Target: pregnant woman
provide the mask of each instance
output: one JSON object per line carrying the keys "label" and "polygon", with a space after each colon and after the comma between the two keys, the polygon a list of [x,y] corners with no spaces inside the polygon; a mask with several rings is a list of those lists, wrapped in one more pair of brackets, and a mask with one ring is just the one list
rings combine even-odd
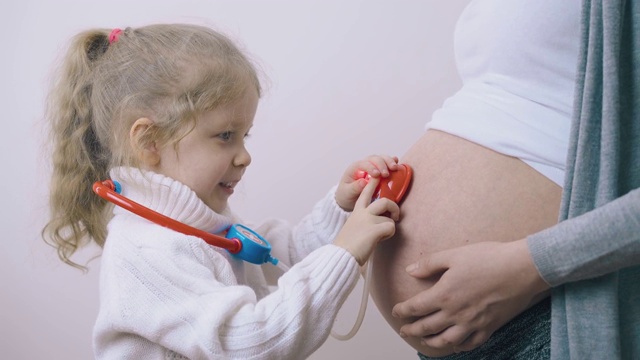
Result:
{"label": "pregnant woman", "polygon": [[[393,240],[381,244],[375,254],[372,288],[372,297],[384,317],[397,332],[407,321],[391,316],[393,306],[430,287],[437,279],[419,279],[408,276],[405,268],[427,254],[476,242],[516,240],[556,224],[559,213],[573,102],[579,44],[580,0],[472,0],[459,18],[455,33],[455,56],[463,86],[434,113],[425,133],[400,160],[414,167],[414,180],[409,194],[402,204],[402,219]],[[494,334],[487,346],[508,347],[512,354],[529,352],[548,357],[549,317],[549,302],[544,295],[529,300],[529,308]],[[453,354],[453,347],[435,347],[422,343],[419,338],[406,337],[406,342],[422,354],[435,357]]]}

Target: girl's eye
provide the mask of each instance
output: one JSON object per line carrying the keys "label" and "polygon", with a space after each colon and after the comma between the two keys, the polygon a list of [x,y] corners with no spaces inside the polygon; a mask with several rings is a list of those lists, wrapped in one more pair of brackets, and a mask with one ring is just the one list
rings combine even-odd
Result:
{"label": "girl's eye", "polygon": [[233,132],[231,131],[226,131],[224,132],[219,134],[218,137],[224,141],[228,141],[231,140],[232,136],[233,136]]}

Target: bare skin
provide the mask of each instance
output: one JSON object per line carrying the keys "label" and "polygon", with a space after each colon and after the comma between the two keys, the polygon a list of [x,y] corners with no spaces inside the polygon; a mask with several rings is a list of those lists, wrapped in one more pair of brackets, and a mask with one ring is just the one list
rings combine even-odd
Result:
{"label": "bare skin", "polygon": [[[438,131],[428,130],[401,159],[401,163],[409,164],[414,169],[414,180],[406,198],[401,205],[402,218],[398,224],[393,238],[380,244],[374,254],[373,275],[371,294],[378,308],[392,328],[399,332],[402,325],[408,324],[412,320],[393,317],[391,313],[394,306],[431,287],[437,279],[433,278],[422,279],[410,276],[405,268],[426,255],[434,252],[479,242],[508,242],[520,239],[557,223],[562,189],[557,185],[520,160],[506,156],[460,138]],[[405,341],[416,350],[429,356],[444,356],[454,352],[453,347],[441,346],[436,348],[423,344],[420,338],[406,336]],[[537,297],[531,305],[543,298],[544,294]]]}

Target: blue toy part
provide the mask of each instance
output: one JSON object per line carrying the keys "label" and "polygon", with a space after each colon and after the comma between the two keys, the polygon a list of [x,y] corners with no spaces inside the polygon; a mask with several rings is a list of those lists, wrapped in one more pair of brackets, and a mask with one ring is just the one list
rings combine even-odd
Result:
{"label": "blue toy part", "polygon": [[263,264],[269,262],[276,266],[279,260],[270,255],[271,246],[267,240],[251,229],[241,224],[235,224],[230,227],[225,235],[226,239],[239,239],[243,246],[239,252],[232,255],[246,261],[256,264]]}
{"label": "blue toy part", "polygon": [[117,194],[121,194],[122,192],[122,188],[121,184],[117,181],[113,180],[112,182],[114,185],[114,189],[113,189]]}

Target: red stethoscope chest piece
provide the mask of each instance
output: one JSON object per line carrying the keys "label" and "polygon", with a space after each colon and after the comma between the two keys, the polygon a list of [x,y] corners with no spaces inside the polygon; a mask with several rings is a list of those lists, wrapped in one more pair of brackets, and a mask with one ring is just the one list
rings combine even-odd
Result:
{"label": "red stethoscope chest piece", "polygon": [[[391,171],[388,177],[381,179],[372,197],[372,201],[382,197],[389,199],[399,204],[403,199],[411,184],[413,173],[412,169],[409,165],[403,164],[398,164],[397,170]],[[368,181],[371,177],[367,172],[359,171],[356,175],[357,178],[362,178]]]}
{"label": "red stethoscope chest piece", "polygon": [[411,167],[405,164],[399,164],[398,169],[391,172],[389,177],[381,179],[381,181],[373,198],[387,198],[399,204],[404,197],[410,186],[412,178],[412,171]]}

